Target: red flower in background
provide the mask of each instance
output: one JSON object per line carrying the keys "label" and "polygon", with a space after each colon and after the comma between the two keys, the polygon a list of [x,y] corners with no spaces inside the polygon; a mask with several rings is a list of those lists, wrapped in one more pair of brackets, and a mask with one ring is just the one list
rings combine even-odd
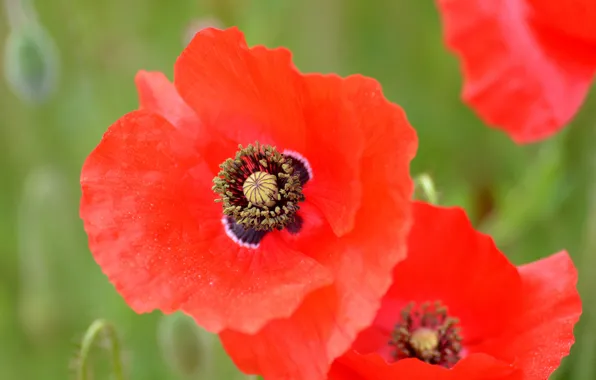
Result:
{"label": "red flower in background", "polygon": [[395,267],[394,280],[371,327],[361,333],[350,350],[333,364],[329,379],[336,380],[410,379],[542,379],[547,379],[567,354],[574,341],[573,328],[581,313],[581,302],[576,288],[577,272],[567,253],[563,251],[544,259],[515,268],[495,246],[491,238],[474,230],[463,210],[456,208],[441,208],[422,203],[414,203],[414,223],[408,239],[408,257]]}
{"label": "red flower in background", "polygon": [[84,164],[81,177],[82,191],[81,214],[94,258],[126,301],[136,312],[183,310],[209,331],[219,333],[234,360],[244,371],[264,374],[267,378],[324,379],[331,361],[349,347],[358,333],[371,322],[392,279],[392,267],[404,257],[412,188],[408,167],[417,147],[416,136],[401,109],[385,100],[378,82],[361,76],[301,75],[292,64],[290,52],[285,49],[248,48],[238,29],[221,30],[207,29],[198,33],[176,62],[173,86],[161,73],[140,72],[137,78],[141,109],[126,115],[112,125]]}
{"label": "red flower in background", "polygon": [[447,44],[461,58],[464,77],[463,98],[487,123],[505,131],[518,143],[528,143],[551,136],[568,123],[578,110],[587,94],[596,70],[596,1],[590,0],[437,0],[442,17]]}

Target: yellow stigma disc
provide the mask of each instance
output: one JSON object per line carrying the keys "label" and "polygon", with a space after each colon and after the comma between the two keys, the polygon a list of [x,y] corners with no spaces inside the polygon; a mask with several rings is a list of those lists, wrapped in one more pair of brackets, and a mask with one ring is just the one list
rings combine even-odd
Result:
{"label": "yellow stigma disc", "polygon": [[265,172],[257,171],[259,172],[252,173],[245,181],[243,185],[243,191],[245,196],[249,202],[255,205],[271,207],[275,205],[278,190],[277,185],[277,178],[273,175]]}
{"label": "yellow stigma disc", "polygon": [[413,332],[410,339],[410,343],[415,350],[420,354],[422,354],[425,352],[436,350],[439,344],[439,338],[437,332],[431,329],[422,327],[418,329]]}

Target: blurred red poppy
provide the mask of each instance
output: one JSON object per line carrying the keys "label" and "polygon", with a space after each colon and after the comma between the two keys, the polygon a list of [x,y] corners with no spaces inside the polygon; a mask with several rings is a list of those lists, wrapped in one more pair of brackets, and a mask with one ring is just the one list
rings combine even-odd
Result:
{"label": "blurred red poppy", "polygon": [[574,341],[573,328],[581,313],[581,301],[576,289],[577,271],[567,253],[563,251],[541,260],[516,268],[495,246],[491,238],[474,230],[462,209],[437,207],[422,203],[414,203],[414,223],[408,239],[408,257],[394,268],[394,280],[371,327],[361,332],[349,351],[333,363],[329,378],[334,380],[403,379],[547,379],[568,353]]}
{"label": "blurred red poppy", "polygon": [[[141,107],[113,123],[85,163],[81,175],[82,191],[81,214],[94,258],[127,302],[137,312],[182,310],[195,318],[203,328],[221,334],[232,357],[244,371],[263,373],[269,378],[317,379],[326,376],[330,362],[350,346],[358,332],[370,324],[392,279],[392,269],[405,255],[405,241],[410,222],[410,201],[413,187],[408,168],[417,146],[417,138],[402,109],[386,100],[377,81],[357,75],[343,78],[334,75],[300,74],[291,62],[291,53],[285,49],[248,48],[241,32],[234,28],[223,31],[208,28],[198,33],[176,62],[173,85],[160,73],[141,72],[137,77]],[[247,334],[253,342],[248,347],[234,338]]]}
{"label": "blurred red poppy", "polygon": [[463,98],[480,116],[487,124],[503,130],[519,143],[529,143],[551,136],[567,124],[577,112],[587,94],[596,69],[596,2],[592,0],[501,0],[437,0],[442,18],[447,45],[460,57],[464,76]]}

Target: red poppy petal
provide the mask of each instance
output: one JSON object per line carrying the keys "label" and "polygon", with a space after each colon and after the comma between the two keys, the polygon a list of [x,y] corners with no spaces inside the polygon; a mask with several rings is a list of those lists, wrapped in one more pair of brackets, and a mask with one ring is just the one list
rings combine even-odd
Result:
{"label": "red poppy petal", "polygon": [[510,365],[483,354],[473,354],[460,361],[451,369],[425,363],[417,359],[407,359],[392,363],[387,363],[380,355],[374,354],[361,355],[352,350],[335,361],[329,374],[329,380],[366,380],[389,379],[408,379],[459,380],[463,379],[476,380],[521,380],[521,374]]}
{"label": "red poppy petal", "polygon": [[140,109],[156,113],[164,118],[171,124],[179,128],[193,129],[195,134],[199,132],[200,123],[196,114],[182,99],[174,86],[162,72],[151,72],[140,70],[135,77],[135,81],[139,94]]}
{"label": "red poppy petal", "polygon": [[475,353],[468,356],[458,362],[450,371],[452,380],[466,379],[487,380],[519,380],[524,379],[521,372],[514,366],[494,358],[488,355],[480,353]]}
{"label": "red poppy petal", "polygon": [[198,32],[176,62],[175,67],[174,83],[182,97],[197,113],[211,133],[223,135],[232,140],[245,145],[256,141],[298,151],[304,147],[304,121],[301,97],[303,93],[301,78],[291,62],[291,53],[285,49],[268,50],[261,47],[248,49],[243,34],[235,27],[223,31],[209,28]]}
{"label": "red poppy petal", "polygon": [[309,160],[314,176],[305,187],[304,191],[307,199],[318,207],[326,217],[338,237],[352,231],[357,210],[360,206],[362,194],[360,163],[364,145],[364,134],[361,129],[361,119],[372,116],[360,114],[363,110],[351,102],[345,80],[338,76],[313,74],[304,76],[308,93],[304,112],[307,125],[307,143],[302,154]]}
{"label": "red poppy petal", "polygon": [[509,334],[496,341],[486,342],[481,349],[502,359],[511,361],[518,367],[522,369],[526,377],[530,379],[547,379],[559,365],[562,358],[568,355],[574,340],[573,329],[581,314],[581,301],[576,287],[577,277],[577,271],[568,254],[564,251],[549,257],[520,267],[519,271],[523,280],[525,300],[523,307],[515,318]]}
{"label": "red poppy petal", "polygon": [[388,332],[392,330],[402,308],[411,302],[419,303],[440,301],[447,306],[449,314],[460,319],[464,339],[469,342],[499,334],[503,328],[502,322],[518,311],[521,281],[517,270],[496,247],[491,237],[478,232],[472,226],[463,209],[438,207],[420,202],[414,202],[414,222],[408,240],[408,258],[396,266],[394,274],[394,282],[384,300],[375,324]]}
{"label": "red poppy petal", "polygon": [[[431,379],[442,380],[451,378],[449,371],[442,367],[429,365],[421,361],[415,359],[411,360],[404,360],[391,364],[387,363],[380,355],[374,354],[361,355],[353,350],[351,350],[335,361],[331,368],[328,379],[333,380],[359,379],[366,380],[389,379]],[[348,369],[352,372],[350,377],[344,377],[348,372]]]}
{"label": "red poppy petal", "polygon": [[[279,379],[286,378],[311,380],[324,378],[332,361],[350,346],[358,332],[373,319],[384,289],[377,282],[387,282],[390,277],[389,260],[396,261],[398,253],[378,251],[374,253],[352,249],[345,245],[329,230],[324,234],[314,235],[313,240],[316,244],[310,244],[313,256],[319,256],[326,266],[332,268],[336,275],[336,286],[318,290],[307,297],[296,313],[289,318],[271,322],[255,335],[247,335],[225,330],[220,336],[227,351],[238,366],[247,373],[260,373],[271,379]],[[305,244],[300,244],[301,251],[308,252]]]}
{"label": "red poppy petal", "polygon": [[[200,325],[209,328],[203,320],[218,319],[220,311],[226,318],[224,323],[220,323],[220,328],[214,328],[209,331],[218,332],[227,328],[253,335],[271,320],[289,317],[300,305],[306,296],[315,290],[331,283],[333,278],[328,270],[300,252],[293,250],[275,235],[271,235],[262,240],[259,250],[239,248],[226,236],[224,241],[213,242],[226,252],[228,257],[222,257],[216,264],[220,271],[219,290],[212,292],[198,292],[191,295],[187,303],[182,306],[182,310],[194,317]],[[206,310],[205,303],[216,305],[216,313]],[[210,247],[214,255],[224,256],[217,248]],[[214,288],[219,284],[215,281],[208,284]]]}
{"label": "red poppy petal", "polygon": [[[346,245],[356,250],[362,250],[365,261],[391,272],[397,263],[405,257],[405,243],[412,219],[411,210],[411,200],[413,185],[409,172],[409,164],[416,151],[418,143],[416,133],[409,123],[403,110],[385,99],[378,81],[357,75],[348,77],[345,81],[345,92],[355,112],[353,116],[363,132],[364,149],[360,167],[362,187],[362,199],[360,208],[357,213],[353,230],[341,239]],[[355,283],[367,284],[369,288],[384,294],[392,282],[385,275],[381,276],[366,272],[368,267],[352,262],[353,266],[362,268],[362,272],[356,274]]]}
{"label": "red poppy petal", "polygon": [[568,35],[583,39],[590,41],[596,42],[596,6],[596,2],[592,0],[568,0],[563,2],[559,0],[527,0],[533,12],[533,14],[540,22],[555,28]]}
{"label": "red poppy petal", "polygon": [[542,31],[534,28],[528,23],[528,5],[521,0],[496,1],[492,0],[437,0],[442,16],[447,45],[461,58],[465,78],[463,98],[480,116],[487,123],[505,131],[518,143],[527,143],[548,137],[562,128],[575,114],[585,98],[596,68],[595,59],[586,60],[585,53],[576,54],[576,50],[567,52],[561,50],[563,45],[550,46],[552,39],[541,35]]}
{"label": "red poppy petal", "polygon": [[415,133],[408,123],[402,110],[385,100],[376,81],[358,76],[344,79],[343,94],[353,112],[354,122],[360,126],[364,142],[363,158],[360,165],[362,184],[362,200],[352,231],[339,238],[329,230],[307,239],[295,239],[298,249],[316,259],[335,273],[335,286],[320,290],[310,295],[290,319],[271,322],[257,334],[250,337],[227,330],[220,335],[226,349],[237,365],[245,372],[263,374],[267,379],[286,378],[312,380],[325,378],[331,361],[348,348],[358,332],[370,324],[378,308],[381,298],[390,285],[393,266],[405,256],[404,246],[410,219],[410,199],[413,188],[408,167],[417,145]]}
{"label": "red poppy petal", "polygon": [[[409,172],[409,163],[414,156],[418,145],[416,133],[409,123],[403,110],[396,105],[391,103],[384,97],[380,84],[373,79],[355,75],[347,78],[345,82],[345,93],[354,110],[353,117],[361,129],[364,143],[360,168],[362,187],[362,199],[353,231],[346,236],[346,241],[350,246],[361,247],[372,252],[379,251],[391,252],[395,249],[400,251],[399,257],[403,258],[405,252],[401,252],[409,229],[411,220],[411,198],[413,187]],[[379,256],[380,264],[392,268],[396,265],[395,257]],[[389,285],[382,280],[377,284],[383,287]]]}
{"label": "red poppy petal", "polygon": [[194,142],[159,116],[142,111],[136,111],[125,116],[108,129],[101,142],[88,158],[83,168],[81,180],[83,190],[81,213],[89,239],[90,248],[100,266],[132,308],[139,312],[146,312],[157,308],[169,313],[180,308],[194,317],[200,325],[213,332],[228,328],[252,333],[274,318],[284,317],[294,312],[307,293],[331,283],[332,277],[329,271],[312,259],[292,249],[275,235],[267,236],[256,250],[240,247],[227,237],[221,222],[221,205],[214,203],[210,185],[213,175],[197,152]]}
{"label": "red poppy petal", "polygon": [[226,159],[234,155],[238,147],[238,143],[227,139],[223,136],[207,133],[196,112],[186,104],[179,94],[173,83],[171,83],[163,73],[155,72],[140,71],[135,78],[139,94],[140,109],[155,113],[163,117],[172,124],[195,140],[197,148],[203,153],[203,158],[214,173],[219,171],[219,165]]}
{"label": "red poppy petal", "polygon": [[[358,332],[374,318],[383,290],[377,282],[389,279],[384,252],[378,250],[375,254],[348,248],[329,231],[314,238],[318,247],[313,246],[313,255],[326,257],[325,266],[333,268],[336,274],[335,286],[319,290],[309,295],[291,318],[272,321],[257,333],[252,335],[242,334],[227,330],[221,333],[220,337],[225,348],[238,367],[247,373],[259,373],[270,379],[302,379],[307,380],[324,379],[331,362],[350,346]],[[388,253],[389,259],[395,261],[397,255]],[[337,241],[332,245],[328,244],[329,239]],[[304,246],[300,250],[307,252]],[[320,246],[327,247],[324,251]]]}
{"label": "red poppy petal", "polygon": [[241,334],[230,330],[223,331],[220,335],[224,347],[237,366],[245,373],[261,374],[268,379],[278,379],[309,380],[324,379],[333,358],[329,357],[328,350],[333,349],[330,345],[329,341],[334,334],[340,333],[341,325],[333,319],[338,314],[338,294],[334,287],[327,287],[316,291],[307,296],[304,302],[290,318],[277,320],[270,323],[257,333],[252,335]]}

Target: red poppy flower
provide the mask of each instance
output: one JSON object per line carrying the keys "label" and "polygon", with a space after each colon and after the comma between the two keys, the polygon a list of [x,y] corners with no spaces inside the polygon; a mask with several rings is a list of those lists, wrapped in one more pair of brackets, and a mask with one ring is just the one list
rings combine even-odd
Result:
{"label": "red poppy flower", "polygon": [[[234,360],[246,371],[266,374],[269,378],[284,377],[311,379],[325,377],[332,360],[348,348],[359,331],[371,322],[391,281],[393,266],[404,257],[412,188],[408,167],[417,147],[416,135],[400,108],[386,100],[377,81],[357,75],[343,79],[334,75],[300,74],[292,64],[288,49],[247,48],[242,34],[236,28],[223,31],[208,28],[198,33],[176,62],[173,86],[162,74],[142,72],[137,76],[141,109],[126,115],[112,125],[84,164],[81,177],[82,191],[81,214],[95,260],[135,312],[182,310],[194,317],[198,324],[221,335]],[[247,334],[253,342],[248,348],[234,338]]]}
{"label": "red poppy flower", "polygon": [[563,251],[542,260],[518,267],[513,266],[496,247],[491,238],[474,230],[462,209],[437,207],[422,203],[414,203],[414,223],[408,239],[408,257],[394,268],[394,280],[371,327],[361,332],[351,349],[333,364],[330,374],[332,380],[401,379],[512,379],[546,379],[555,370],[574,342],[573,329],[581,314],[581,302],[576,288],[577,272],[567,253]]}
{"label": "red poppy flower", "polygon": [[461,58],[465,80],[462,97],[487,123],[506,132],[518,143],[528,143],[545,138],[557,132],[574,116],[585,98],[596,70],[596,3],[592,0],[470,0],[437,0],[442,17],[447,45]]}

